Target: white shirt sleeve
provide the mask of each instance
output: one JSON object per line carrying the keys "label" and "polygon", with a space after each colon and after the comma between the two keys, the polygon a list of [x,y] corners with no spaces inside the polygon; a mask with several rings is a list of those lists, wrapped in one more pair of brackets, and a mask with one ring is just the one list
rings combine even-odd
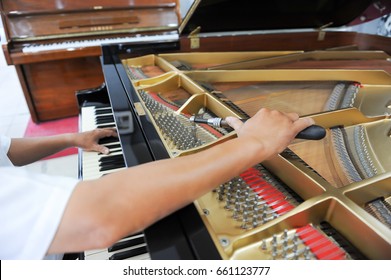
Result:
{"label": "white shirt sleeve", "polygon": [[5,166],[13,166],[12,162],[9,159],[7,155],[8,152],[10,147],[11,141],[12,140],[8,137],[0,135],[0,167]]}
{"label": "white shirt sleeve", "polygon": [[68,201],[77,182],[77,179],[56,176],[56,177],[43,174],[37,174],[22,168],[10,167],[0,167],[0,223],[1,227],[0,232],[0,259],[43,259],[54,237]]}

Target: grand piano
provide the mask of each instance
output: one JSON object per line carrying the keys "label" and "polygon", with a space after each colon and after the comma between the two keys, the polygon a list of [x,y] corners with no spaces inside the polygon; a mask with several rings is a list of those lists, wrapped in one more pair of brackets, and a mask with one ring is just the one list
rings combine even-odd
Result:
{"label": "grand piano", "polygon": [[389,12],[389,1],[312,1],[308,0],[268,2],[262,1],[242,1],[204,0],[194,2],[185,16],[181,16],[179,27],[161,33],[172,37],[102,44],[100,66],[89,71],[103,71],[104,83],[77,91],[77,102],[80,108],[81,131],[99,127],[116,126],[120,139],[106,139],[112,153],[107,157],[80,151],[80,179],[93,179],[118,170],[156,160],[178,157],[197,152],[235,137],[235,132],[227,128],[216,128],[203,124],[194,124],[189,121],[192,116],[203,118],[222,118],[232,115],[242,118],[250,117],[261,107],[297,112],[302,116],[310,116],[326,130],[326,137],[320,140],[297,139],[282,153],[245,171],[189,205],[135,235],[126,237],[111,248],[83,253],[81,258],[90,259],[307,259],[391,259],[391,162],[387,152],[391,146],[391,125],[389,117],[391,110],[391,38],[345,30],[351,22],[369,19],[374,10],[377,17]]}
{"label": "grand piano", "polygon": [[[391,38],[344,31],[349,23],[357,20],[357,15],[368,19],[370,9],[387,11],[389,2],[355,1],[281,1],[271,4],[258,1],[245,1],[238,5],[237,1],[195,1],[178,29],[179,39],[162,42],[137,42],[126,44],[108,44],[103,46],[101,61],[105,82],[101,87],[79,91],[78,96],[82,121],[84,109],[88,111],[88,123],[94,123],[94,127],[105,124],[102,114],[110,114],[109,125],[115,125],[119,132],[121,162],[105,173],[155,160],[178,157],[197,152],[237,136],[232,130],[191,123],[190,117],[211,118],[233,115],[242,118],[250,117],[261,107],[297,112],[302,116],[309,116],[326,129],[326,137],[320,140],[297,140],[278,156],[255,166],[233,178],[199,199],[134,236],[125,237],[119,244],[138,238],[140,242],[127,248],[120,246],[97,252],[85,252],[85,259],[112,258],[183,259],[391,259],[391,161],[387,151],[391,148],[391,124],[389,118],[391,111]],[[80,153],[81,177],[90,178],[89,166],[83,166],[85,153]],[[96,171],[107,164],[103,161],[97,160]],[[101,171],[97,171],[91,178],[102,176]]]}

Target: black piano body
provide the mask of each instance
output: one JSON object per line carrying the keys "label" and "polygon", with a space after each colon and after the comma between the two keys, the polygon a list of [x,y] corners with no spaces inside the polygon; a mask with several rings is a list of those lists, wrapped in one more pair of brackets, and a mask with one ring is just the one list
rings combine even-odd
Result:
{"label": "black piano body", "polygon": [[[148,114],[143,113],[139,106],[142,102],[123,65],[122,59],[152,54],[192,52],[289,51],[300,51],[309,52],[317,50],[381,50],[391,55],[391,39],[374,35],[351,32],[342,32],[333,27],[348,24],[364,11],[373,1],[328,1],[328,5],[321,6],[324,1],[298,1],[297,6],[288,5],[293,1],[283,1],[282,7],[268,6],[260,13],[261,8],[259,1],[246,1],[248,5],[241,5],[238,12],[235,1],[196,1],[190,10],[191,17],[184,19],[184,27],[180,27],[180,35],[179,40],[146,43],[112,44],[103,46],[101,61],[105,82],[102,96],[110,101],[116,120],[126,166],[130,167],[152,161],[171,157],[168,152]],[[148,249],[152,259],[222,259],[213,239],[204,224],[195,206],[191,204],[149,227],[144,232]],[[366,69],[374,67],[363,62],[362,66],[358,63],[350,67],[354,69]],[[80,96],[79,101],[80,106],[94,94],[93,93]],[[271,12],[279,8],[284,11],[281,17],[271,16]],[[283,20],[287,20],[289,27],[295,30],[284,33],[280,31],[286,27]],[[389,65],[385,63],[378,67],[391,73]],[[317,17],[313,17],[312,13],[320,7],[325,9],[318,12]],[[344,65],[334,63],[333,67],[343,69]],[[298,15],[302,15],[301,20],[297,21]],[[237,15],[237,21],[230,20]],[[265,17],[265,21],[256,18]],[[301,9],[307,7],[306,13]],[[347,18],[342,17],[343,13]]]}

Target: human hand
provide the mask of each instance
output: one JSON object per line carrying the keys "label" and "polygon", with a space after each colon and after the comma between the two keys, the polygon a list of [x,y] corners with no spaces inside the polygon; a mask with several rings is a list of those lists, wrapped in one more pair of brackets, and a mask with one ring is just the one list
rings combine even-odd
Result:
{"label": "human hand", "polygon": [[275,110],[271,110],[266,108],[262,108],[251,118],[244,123],[236,117],[228,117],[225,119],[230,126],[234,128],[238,135],[238,137],[248,141],[248,143],[254,143],[258,149],[261,149],[263,155],[267,158],[283,151],[293,140],[298,133],[307,127],[314,124],[313,118],[299,118],[298,114],[294,113],[285,113]]}
{"label": "human hand", "polygon": [[118,137],[116,129],[112,128],[107,128],[103,129],[96,129],[76,134],[75,137],[75,146],[83,149],[87,151],[94,151],[99,152],[105,154],[109,154],[109,149],[103,145],[101,145],[97,142],[101,139],[107,137]]}

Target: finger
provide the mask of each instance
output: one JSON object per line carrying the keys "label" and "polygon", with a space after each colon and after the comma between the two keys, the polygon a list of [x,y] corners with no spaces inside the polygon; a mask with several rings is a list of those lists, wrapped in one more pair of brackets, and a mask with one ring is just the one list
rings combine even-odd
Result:
{"label": "finger", "polygon": [[106,129],[102,129],[98,130],[98,134],[99,138],[110,137],[110,136],[117,137],[118,137],[117,132],[118,131],[114,128],[108,128]]}
{"label": "finger", "polygon": [[229,126],[231,126],[233,129],[238,130],[243,126],[243,122],[239,119],[235,117],[229,116],[230,117],[226,117],[225,119]]}
{"label": "finger", "polygon": [[96,151],[105,155],[108,155],[110,151],[109,148],[106,147],[102,145],[97,145],[94,147],[94,151],[95,149]]}
{"label": "finger", "polygon": [[117,135],[117,131],[116,128],[108,128],[106,129],[105,129],[109,136],[115,136]]}
{"label": "finger", "polygon": [[299,115],[297,113],[291,112],[293,113],[284,113],[286,116],[294,122],[298,120],[299,119]]}
{"label": "finger", "polygon": [[314,124],[315,124],[315,122],[312,118],[308,117],[303,117],[305,118],[301,118],[294,122],[293,124],[296,130],[299,132],[308,127]]}

